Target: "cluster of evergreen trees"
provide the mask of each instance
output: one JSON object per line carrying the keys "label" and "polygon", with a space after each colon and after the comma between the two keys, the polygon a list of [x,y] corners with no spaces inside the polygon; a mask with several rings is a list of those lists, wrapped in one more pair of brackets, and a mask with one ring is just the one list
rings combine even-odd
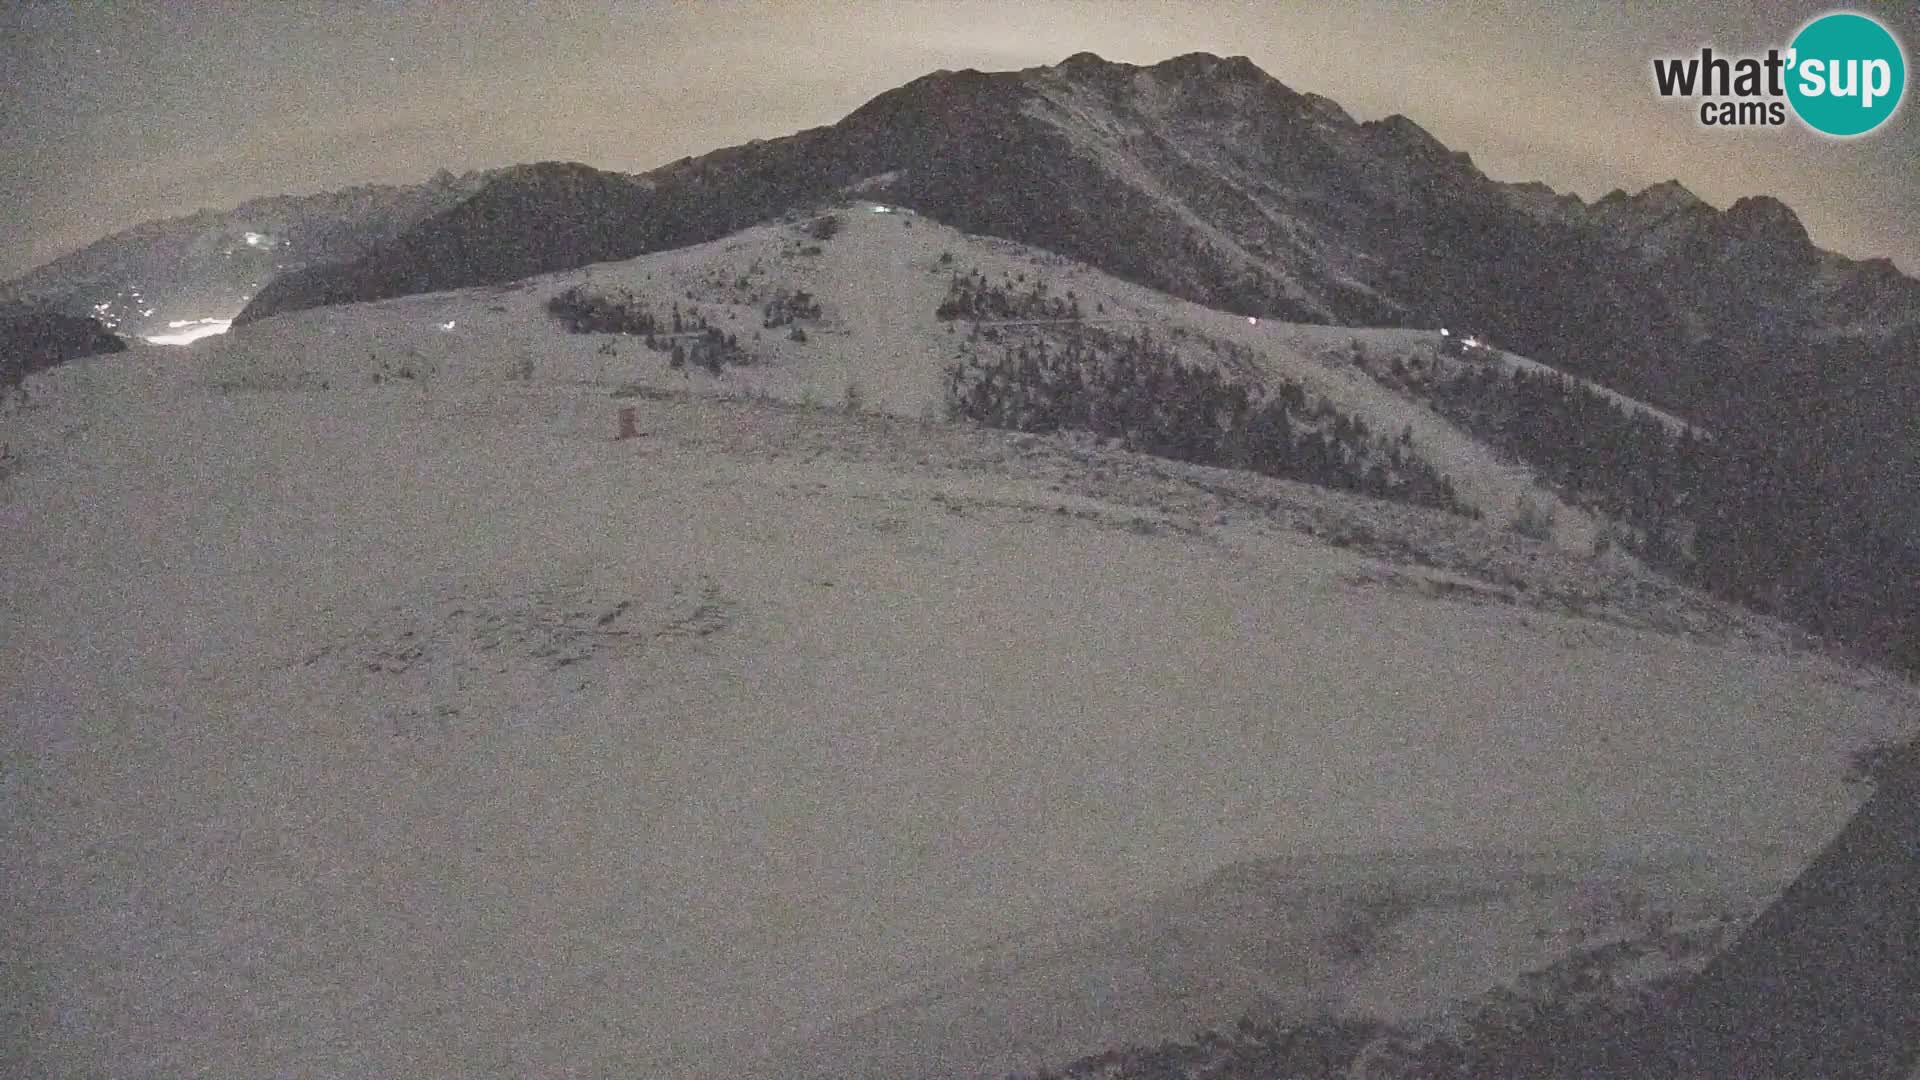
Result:
{"label": "cluster of evergreen trees", "polygon": [[1174,351],[1143,333],[1124,337],[1077,326],[1054,348],[1038,335],[990,360],[977,354],[948,368],[946,394],[951,416],[1000,428],[1038,433],[1070,429],[1121,439],[1129,449],[1193,463],[1235,468],[1476,516],[1457,496],[1449,479],[1412,454],[1407,435],[1396,439],[1372,434],[1363,421],[1340,412],[1323,399],[1311,401],[1299,383],[1284,381],[1260,398],[1212,368],[1185,364]]}
{"label": "cluster of evergreen trees", "polygon": [[704,368],[714,375],[720,374],[726,365],[745,366],[750,357],[740,348],[735,334],[727,333],[699,318],[698,324],[679,336],[668,338],[653,335],[646,338],[646,345],[655,351],[669,353],[669,366],[678,371],[689,364]]}
{"label": "cluster of evergreen trees", "polygon": [[683,312],[676,302],[666,320],[655,316],[644,300],[624,290],[604,294],[575,285],[548,300],[547,312],[566,323],[573,333],[608,333],[641,336],[648,349],[668,355],[670,366],[678,371],[690,364],[719,375],[726,365],[745,366],[750,357],[739,345],[736,335],[721,331],[695,307]]}
{"label": "cluster of evergreen trees", "polygon": [[1689,429],[1676,434],[1658,420],[1563,375],[1472,364],[1406,366],[1396,357],[1387,371],[1368,363],[1372,375],[1420,395],[1453,422],[1539,471],[1571,501],[1630,524],[1633,548],[1652,564],[1721,597],[1770,613],[1912,673],[1920,674],[1920,551],[1866,514],[1839,471],[1809,468],[1820,457],[1786,424],[1765,437],[1736,430],[1708,440]]}
{"label": "cluster of evergreen trees", "polygon": [[1031,283],[1027,282],[1023,271],[1017,278],[1009,276],[998,283],[991,282],[977,269],[968,274],[954,274],[950,280],[948,294],[936,309],[936,317],[944,322],[959,319],[1038,319],[1077,320],[1083,317],[1077,296],[1070,290],[1063,296],[1051,295],[1045,279],[1037,275]]}
{"label": "cluster of evergreen trees", "polygon": [[1422,380],[1400,370],[1389,380],[1420,391],[1439,413],[1487,443],[1532,466],[1571,502],[1631,525],[1641,553],[1670,568],[1687,565],[1686,540],[1713,465],[1709,441],[1687,429],[1677,435],[1651,413],[1627,407],[1591,387],[1557,373],[1513,369],[1509,374],[1493,364],[1439,364],[1424,369],[1433,375]]}
{"label": "cluster of evergreen trees", "polygon": [[660,332],[661,327],[645,301],[624,289],[609,293],[591,290],[583,285],[574,285],[551,298],[547,304],[547,313],[566,324],[570,331],[576,333],[612,333],[636,335],[650,335]]}
{"label": "cluster of evergreen trees", "polygon": [[802,320],[817,320],[821,314],[821,307],[809,291],[790,291],[783,288],[763,307],[763,328],[775,328]]}
{"label": "cluster of evergreen trees", "polygon": [[1825,637],[1847,642],[1878,659],[1920,676],[1920,547],[1876,515],[1842,464],[1799,444],[1805,436],[1785,429],[1770,438],[1744,432],[1717,440],[1707,466],[1708,483],[1696,511],[1695,576],[1701,585],[1721,595],[1778,615]]}

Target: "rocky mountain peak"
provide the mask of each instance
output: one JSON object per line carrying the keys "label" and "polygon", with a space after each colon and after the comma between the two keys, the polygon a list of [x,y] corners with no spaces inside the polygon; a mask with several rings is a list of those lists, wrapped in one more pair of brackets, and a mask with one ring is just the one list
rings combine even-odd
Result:
{"label": "rocky mountain peak", "polygon": [[[1632,196],[1622,189],[1614,189],[1587,208],[1594,223],[1620,230],[1623,238],[1644,240],[1655,231],[1668,239],[1690,234],[1695,226],[1716,217],[1719,213],[1677,180],[1671,179],[1648,186]],[[1665,240],[1654,246],[1664,249]]]}
{"label": "rocky mountain peak", "polygon": [[1445,145],[1409,117],[1396,113],[1380,120],[1367,122],[1363,127],[1373,130],[1397,143],[1422,155],[1438,158],[1450,156],[1451,152]]}
{"label": "rocky mountain peak", "polygon": [[1661,212],[1686,210],[1703,207],[1708,205],[1676,179],[1670,179],[1645,188],[1631,200],[1650,210]]}
{"label": "rocky mountain peak", "polygon": [[1764,242],[1790,249],[1812,249],[1811,241],[1801,221],[1792,209],[1778,199],[1768,196],[1747,196],[1739,199],[1726,211],[1721,220],[1722,232],[1744,240]]}
{"label": "rocky mountain peak", "polygon": [[1213,77],[1222,76],[1243,78],[1256,76],[1267,77],[1247,56],[1239,55],[1224,58],[1204,51],[1197,51],[1173,57],[1152,66],[1151,70],[1158,73],[1188,77]]}
{"label": "rocky mountain peak", "polygon": [[1394,114],[1376,121],[1369,121],[1359,125],[1362,131],[1376,141],[1385,156],[1412,161],[1435,173],[1455,175],[1462,182],[1484,179],[1467,152],[1452,150],[1413,120],[1401,114]]}
{"label": "rocky mountain peak", "polygon": [[1312,118],[1333,126],[1347,128],[1357,126],[1357,122],[1336,102],[1328,98],[1312,93],[1303,93],[1300,97],[1305,112]]}

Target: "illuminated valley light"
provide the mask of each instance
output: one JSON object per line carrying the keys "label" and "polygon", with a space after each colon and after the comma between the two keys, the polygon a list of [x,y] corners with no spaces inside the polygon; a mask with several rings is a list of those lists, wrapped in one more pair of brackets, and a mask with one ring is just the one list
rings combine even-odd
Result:
{"label": "illuminated valley light", "polygon": [[451,330],[455,328],[456,322],[451,320],[440,324],[441,329],[446,330]]}
{"label": "illuminated valley light", "polygon": [[142,310],[143,317],[152,317],[155,313],[155,309],[148,308]]}
{"label": "illuminated valley light", "polygon": [[175,329],[186,327],[177,333],[147,336],[144,340],[151,344],[168,345],[185,345],[206,337],[226,333],[231,327],[232,319],[202,319],[170,322],[169,327]]}
{"label": "illuminated valley light", "polygon": [[262,247],[266,245],[267,238],[262,234],[255,232],[249,231],[244,234],[244,240],[249,246],[258,247]]}

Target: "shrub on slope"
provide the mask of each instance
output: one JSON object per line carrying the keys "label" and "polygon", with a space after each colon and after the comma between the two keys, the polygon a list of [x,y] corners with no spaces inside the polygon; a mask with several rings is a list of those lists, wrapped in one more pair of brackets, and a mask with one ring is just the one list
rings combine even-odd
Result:
{"label": "shrub on slope", "polygon": [[602,292],[575,285],[552,297],[546,306],[550,315],[566,324],[573,333],[599,333],[641,336],[647,348],[669,355],[672,366],[679,369],[690,363],[718,375],[725,365],[743,366],[749,362],[748,354],[740,347],[736,336],[713,325],[696,307],[683,311],[676,303],[665,318],[655,315],[645,300],[625,290]]}

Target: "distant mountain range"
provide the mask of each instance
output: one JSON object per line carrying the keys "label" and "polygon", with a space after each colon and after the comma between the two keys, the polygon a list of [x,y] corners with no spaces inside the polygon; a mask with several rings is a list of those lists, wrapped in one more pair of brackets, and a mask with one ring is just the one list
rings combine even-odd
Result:
{"label": "distant mountain range", "polygon": [[403,186],[368,185],[322,194],[255,199],[229,211],[212,211],[148,223],[110,235],[82,249],[40,267],[0,288],[0,298],[100,320],[104,327],[128,337],[157,335],[191,322],[232,319],[275,275],[322,263],[357,258],[394,241],[407,230],[452,207],[481,188],[491,174],[474,172],[459,177],[445,171],[423,183]]}

